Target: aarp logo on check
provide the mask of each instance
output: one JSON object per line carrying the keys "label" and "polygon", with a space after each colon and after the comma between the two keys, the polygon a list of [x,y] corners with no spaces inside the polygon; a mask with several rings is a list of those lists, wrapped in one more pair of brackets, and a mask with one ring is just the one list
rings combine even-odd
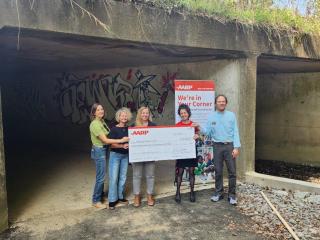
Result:
{"label": "aarp logo on check", "polygon": [[149,130],[135,130],[130,134],[134,136],[137,135],[142,136],[140,135],[144,136],[148,134],[149,132]]}

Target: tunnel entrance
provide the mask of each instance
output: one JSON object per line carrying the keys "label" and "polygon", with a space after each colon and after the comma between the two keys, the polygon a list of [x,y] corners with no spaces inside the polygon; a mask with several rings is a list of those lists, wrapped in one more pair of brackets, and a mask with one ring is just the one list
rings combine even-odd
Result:
{"label": "tunnel entrance", "polygon": [[287,58],[272,56],[262,55],[258,60],[257,91],[256,130],[256,159],[255,168],[256,172],[271,175],[306,181],[320,184],[320,163],[318,155],[320,151],[320,135],[319,114],[320,110],[319,105],[320,97],[319,93],[320,89],[320,61],[307,59]]}
{"label": "tunnel entrance", "polygon": [[[35,216],[63,211],[71,211],[91,207],[91,197],[95,174],[95,167],[89,156],[90,145],[88,128],[90,107],[95,102],[101,102],[106,109],[107,121],[112,125],[116,109],[125,106],[131,108],[134,113],[143,102],[147,101],[157,124],[174,124],[174,103],[173,80],[177,78],[190,79],[208,79],[224,72],[231,72],[225,67],[233,63],[233,59],[244,57],[242,53],[229,51],[150,44],[49,32],[25,29],[21,29],[19,50],[17,50],[17,29],[5,27],[1,29],[0,51],[3,61],[0,71],[2,75],[1,84],[3,111],[4,141],[6,160],[6,171],[9,218],[11,222],[22,221]],[[156,195],[164,194],[176,191],[173,185],[175,161],[159,161],[156,168]],[[146,98],[141,100],[137,94],[143,90],[135,84],[142,81],[156,90],[147,92]],[[127,193],[131,194],[131,170],[129,167],[127,189]]]}

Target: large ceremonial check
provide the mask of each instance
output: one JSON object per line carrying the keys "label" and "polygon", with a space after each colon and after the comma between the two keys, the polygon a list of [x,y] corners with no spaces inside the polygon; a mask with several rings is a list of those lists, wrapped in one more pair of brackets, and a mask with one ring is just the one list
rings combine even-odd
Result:
{"label": "large ceremonial check", "polygon": [[161,126],[157,126],[155,127],[130,127],[129,130],[129,162],[143,162],[147,161],[168,160],[194,158],[196,157],[195,142],[194,138],[194,127]]}

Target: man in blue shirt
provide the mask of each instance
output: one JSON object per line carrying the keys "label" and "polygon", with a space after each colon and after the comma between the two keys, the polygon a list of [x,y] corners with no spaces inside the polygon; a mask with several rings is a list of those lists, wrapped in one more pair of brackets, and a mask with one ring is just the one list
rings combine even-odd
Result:
{"label": "man in blue shirt", "polygon": [[237,204],[236,193],[236,161],[235,161],[239,154],[240,142],[239,134],[236,117],[234,113],[226,110],[226,106],[228,102],[227,97],[223,95],[218,95],[215,99],[215,105],[216,109],[213,113],[209,115],[208,120],[205,131],[205,134],[213,139],[214,145],[214,153],[215,175],[215,191],[212,197],[211,196],[211,201],[216,202],[223,199],[223,162],[225,160],[228,172],[229,185],[228,200],[230,204],[235,205]]}

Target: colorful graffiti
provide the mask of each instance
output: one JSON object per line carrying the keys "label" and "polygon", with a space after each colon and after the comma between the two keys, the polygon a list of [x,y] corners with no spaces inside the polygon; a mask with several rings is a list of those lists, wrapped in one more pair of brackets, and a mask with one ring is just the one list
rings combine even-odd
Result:
{"label": "colorful graffiti", "polygon": [[134,112],[141,106],[149,106],[154,117],[160,116],[164,110],[165,104],[170,91],[173,91],[173,81],[176,77],[177,73],[168,73],[159,80],[163,82],[159,90],[156,86],[156,81],[159,77],[155,74],[148,75],[144,75],[141,70],[137,69],[133,75],[133,69],[129,69],[125,81],[119,72],[114,76],[107,74],[94,74],[82,78],[72,73],[63,73],[61,77],[57,79],[58,83],[56,90],[57,94],[56,98],[58,102],[63,117],[70,118],[73,123],[81,124],[87,122],[89,119],[90,108],[94,102],[100,102],[108,111],[107,120],[113,119],[114,114],[117,109],[123,106],[130,108]]}

